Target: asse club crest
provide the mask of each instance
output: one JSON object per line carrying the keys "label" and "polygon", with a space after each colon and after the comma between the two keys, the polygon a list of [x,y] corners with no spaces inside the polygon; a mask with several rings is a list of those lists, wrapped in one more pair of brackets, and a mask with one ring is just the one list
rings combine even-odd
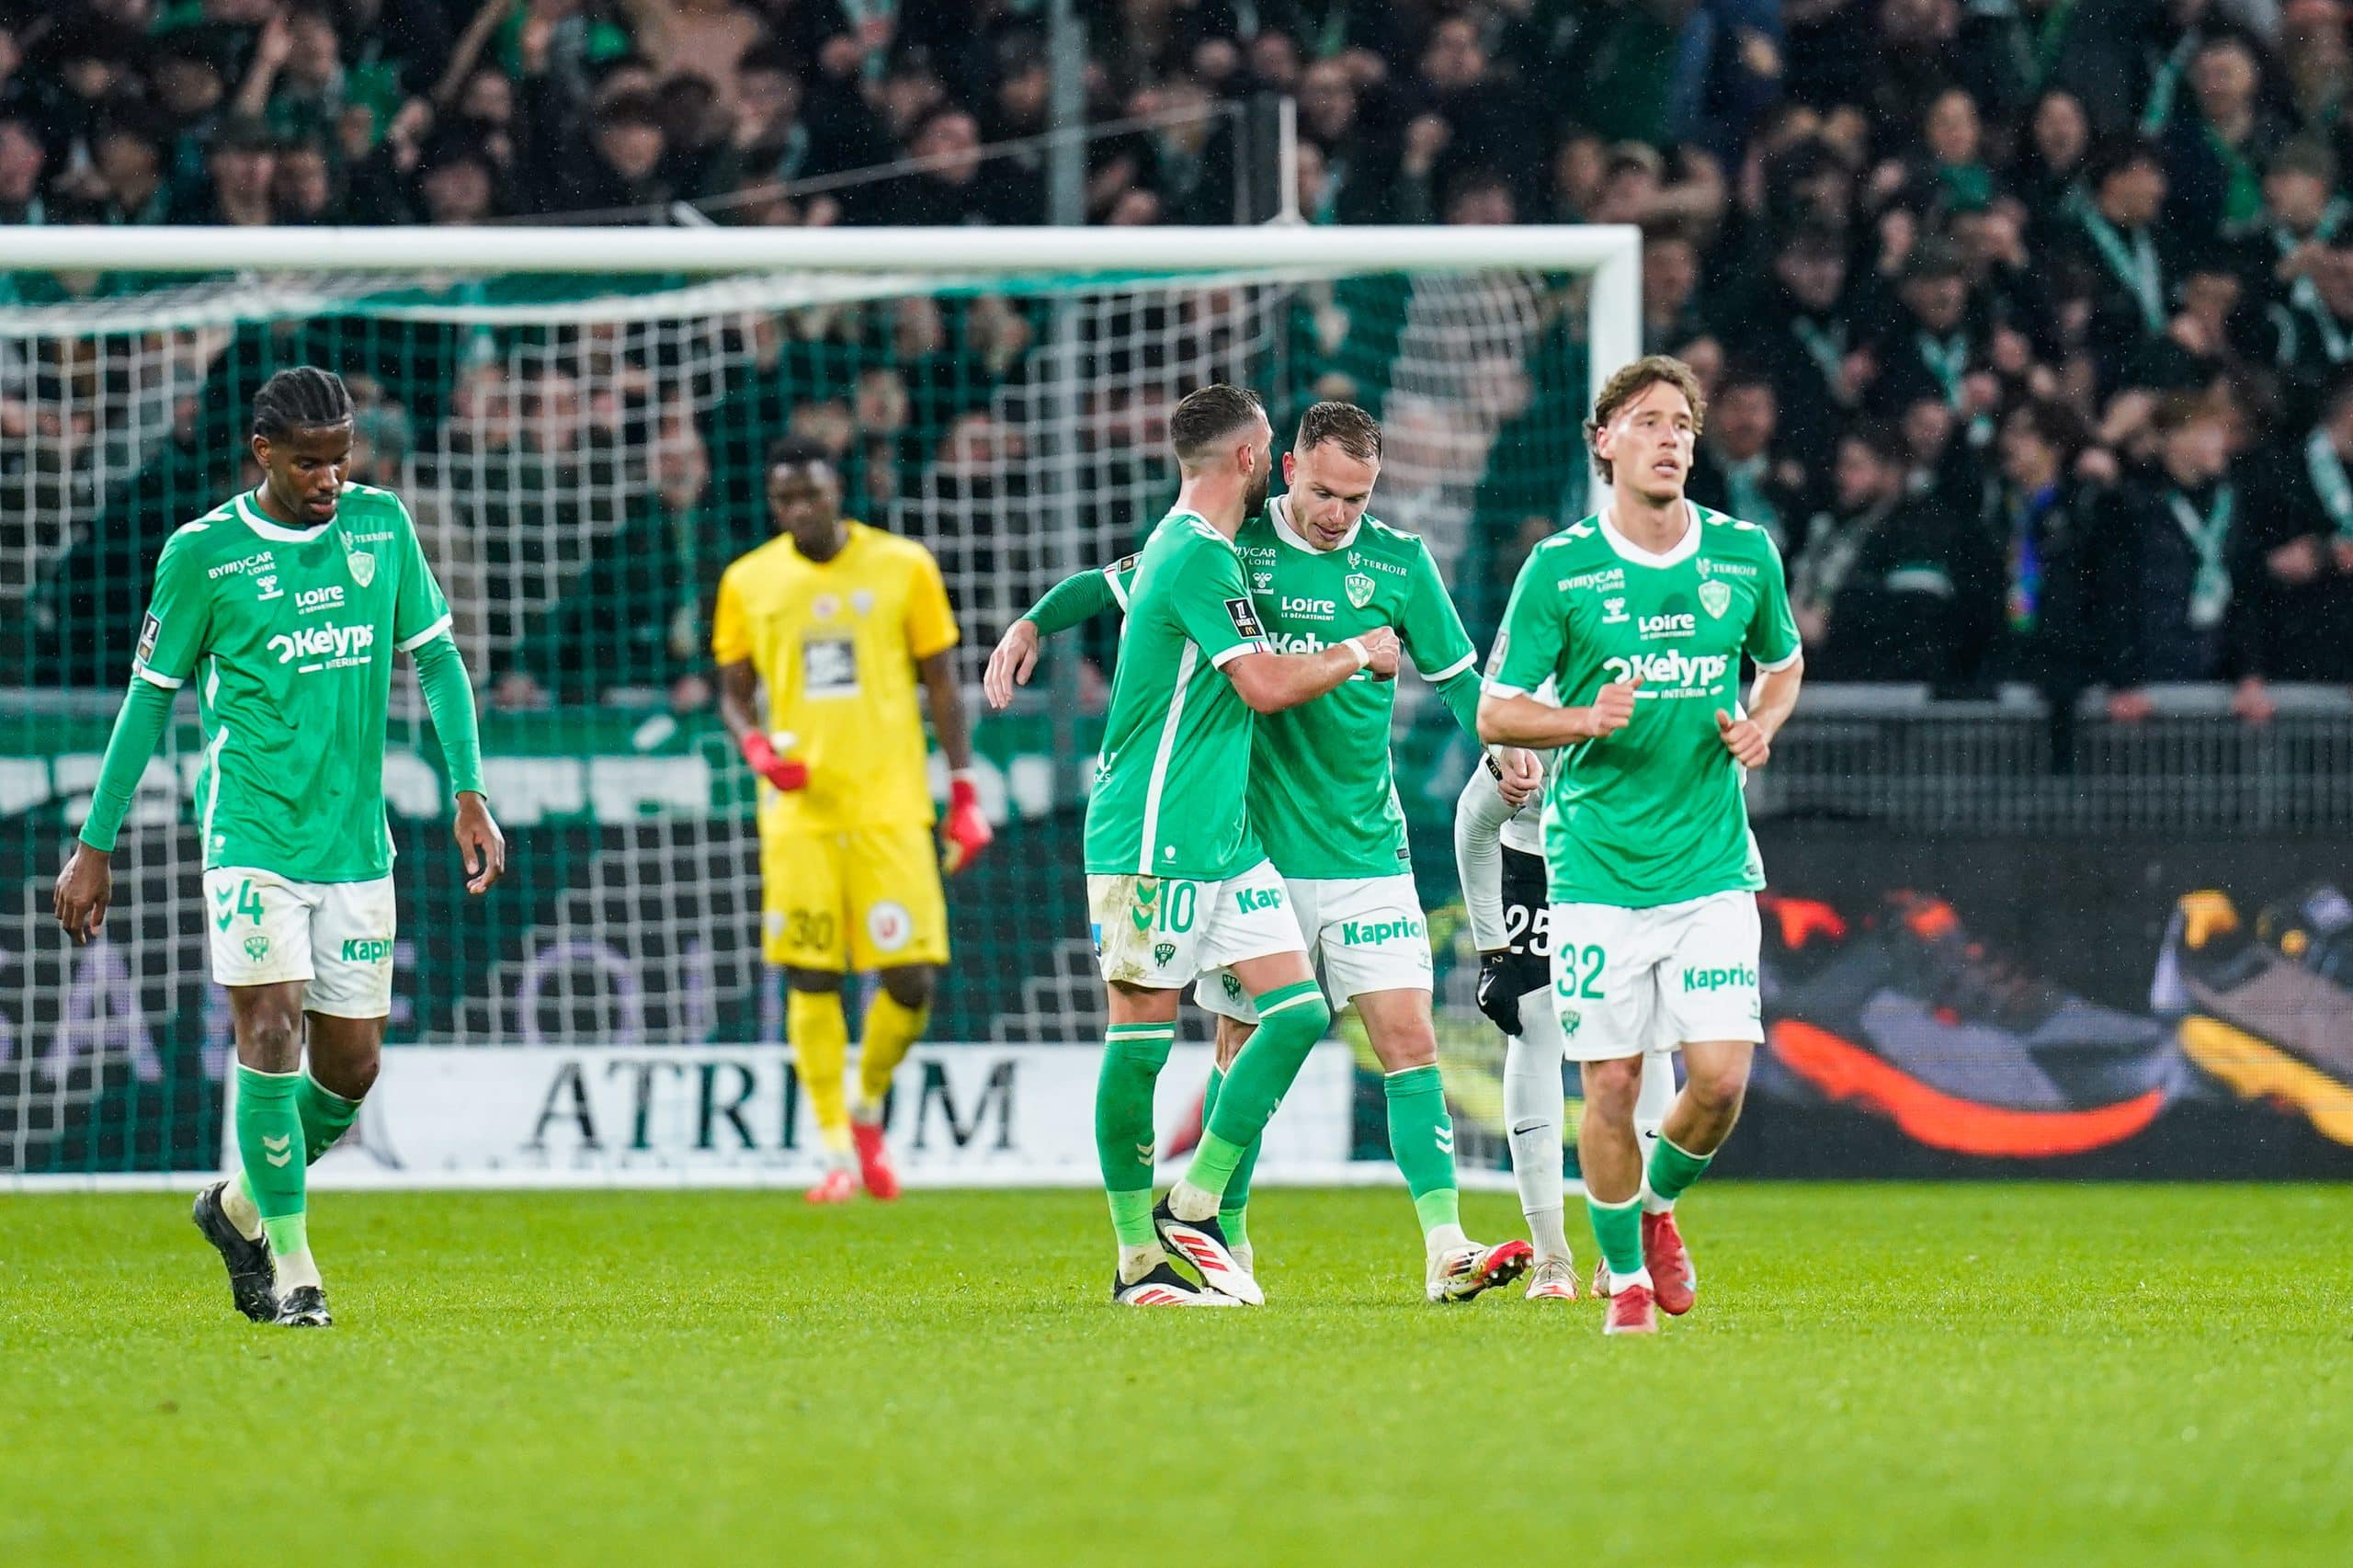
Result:
{"label": "asse club crest", "polygon": [[264,935],[256,935],[245,937],[243,947],[250,960],[256,962],[262,961],[267,955],[269,949],[269,939]]}
{"label": "asse club crest", "polygon": [[371,585],[376,568],[376,557],[372,552],[353,551],[347,553],[347,563],[356,585],[364,588]]}
{"label": "asse club crest", "polygon": [[1344,585],[1347,597],[1352,607],[1360,610],[1367,607],[1375,591],[1375,584],[1369,575],[1358,573],[1350,574],[1345,579]]}
{"label": "asse club crest", "polygon": [[1711,578],[1702,582],[1699,587],[1698,596],[1701,604],[1711,617],[1721,619],[1725,613],[1731,602],[1731,589],[1729,585],[1722,580]]}
{"label": "asse club crest", "polygon": [[1165,968],[1172,962],[1176,955],[1176,949],[1175,943],[1164,942],[1156,943],[1153,950],[1156,965]]}

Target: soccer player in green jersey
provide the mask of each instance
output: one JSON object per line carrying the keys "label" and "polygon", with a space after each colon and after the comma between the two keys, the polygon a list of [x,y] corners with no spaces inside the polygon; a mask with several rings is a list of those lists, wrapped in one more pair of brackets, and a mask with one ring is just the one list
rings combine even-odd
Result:
{"label": "soccer player in green jersey", "polygon": [[[1537,545],[1519,574],[1492,654],[1478,728],[1489,743],[1566,749],[1549,783],[1544,824],[1550,884],[1552,995],[1570,1058],[1581,1063],[1586,1105],[1578,1142],[1589,1217],[1603,1258],[1596,1288],[1609,1297],[1606,1333],[1655,1333],[1658,1313],[1690,1310],[1693,1275],[1672,1210],[1733,1127],[1760,1031],[1756,891],[1766,885],[1744,799],[1745,769],[1762,766],[1799,696],[1802,658],[1779,555],[1765,529],[1690,504],[1682,494],[1705,408],[1697,378],[1681,360],[1654,355],[1621,369],[1604,388],[1586,428],[1597,468],[1610,483],[1608,507]],[[1687,1077],[1645,1167],[1633,1124],[1643,1055],[1656,1043],[1681,1049]],[[1745,710],[1737,695],[1744,656],[1759,670]]]}
{"label": "soccer player in green jersey", "polygon": [[[1461,1229],[1457,1177],[1431,1014],[1432,959],[1394,788],[1390,742],[1395,685],[1358,676],[1323,698],[1257,721],[1247,794],[1250,821],[1282,881],[1334,1006],[1356,1005],[1383,1073],[1391,1145],[1423,1226],[1426,1294],[1433,1301],[1463,1301],[1514,1279],[1529,1264],[1528,1244],[1477,1244]],[[1313,652],[1357,632],[1389,624],[1464,729],[1474,733],[1479,688],[1475,653],[1423,541],[1366,515],[1381,462],[1381,426],[1361,408],[1326,401],[1306,410],[1283,464],[1287,491],[1244,524],[1236,539],[1258,617],[1279,651]],[[1040,639],[1130,600],[1136,563],[1132,558],[1064,580],[1010,629],[991,659],[984,687],[1000,709],[1033,668]],[[1229,971],[1204,976],[1195,995],[1218,1018],[1221,1070],[1258,1019],[1241,982]],[[1225,1191],[1219,1219],[1230,1248],[1251,1268],[1245,1203],[1255,1145]],[[1535,759],[1514,749],[1507,786],[1522,800],[1536,785]],[[1203,1114],[1211,1119],[1223,1085],[1222,1070],[1211,1074]]]}
{"label": "soccer player in green jersey", "polygon": [[[1362,672],[1394,675],[1399,640],[1383,625],[1311,652],[1276,653],[1254,608],[1235,534],[1264,506],[1271,475],[1271,429],[1255,395],[1221,383],[1189,392],[1172,412],[1169,429],[1182,480],[1175,506],[1154,529],[1137,562],[1084,837],[1090,917],[1110,1017],[1095,1109],[1097,1144],[1119,1250],[1113,1300],[1130,1305],[1260,1304],[1264,1292],[1229,1246],[1217,1217],[1222,1195],[1331,1017],[1310,970],[1300,926],[1250,823],[1245,794],[1256,717],[1308,703]],[[1158,1206],[1152,1204],[1154,1085],[1172,1047],[1182,987],[1215,968],[1228,969],[1254,1001],[1259,1023],[1238,1053],[1188,1172]],[[1169,1265],[1167,1248],[1187,1258],[1211,1289],[1199,1291]]]}
{"label": "soccer player in green jersey", "polygon": [[456,834],[473,893],[483,893],[504,870],[505,846],[483,797],[474,704],[445,603],[402,501],[389,492],[346,482],[355,426],[349,396],[336,375],[306,366],[272,375],[255,397],[252,446],[264,483],[175,531],[160,556],[126,699],[110,735],[87,820],[53,891],[58,921],[79,941],[100,934],[111,895],[110,855],[127,809],[183,684],[197,677],[205,759],[197,785],[212,977],[228,989],[238,1053],[235,1132],[243,1171],[199,1194],[193,1218],[227,1264],[235,1307],[252,1320],[325,1327],[332,1321],[306,1232],[305,1171],[351,1124],[378,1073],[391,993],[395,911],[381,775],[393,653],[410,653],[456,790]]}

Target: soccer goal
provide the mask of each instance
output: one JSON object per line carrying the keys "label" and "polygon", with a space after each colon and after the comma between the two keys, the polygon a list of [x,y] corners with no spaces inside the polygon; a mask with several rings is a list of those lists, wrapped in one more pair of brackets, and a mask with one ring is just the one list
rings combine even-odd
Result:
{"label": "soccer goal", "polygon": [[[1427,538],[1483,644],[1523,540],[1576,517],[1589,482],[1579,425],[1602,378],[1639,351],[1638,234],[1623,227],[1204,230],[17,230],[9,235],[0,318],[0,847],[16,894],[0,915],[0,1172],[17,1182],[138,1178],[214,1167],[222,1147],[227,1006],[206,976],[189,788],[198,758],[193,705],[184,704],[124,831],[105,937],[75,949],[49,919],[49,886],[82,815],[126,676],[156,553],[174,528],[256,481],[244,443],[251,394],[273,369],[309,361],[343,373],[358,407],[355,476],[404,496],[452,604],[458,638],[482,694],[488,787],[513,848],[508,879],[483,900],[463,894],[435,753],[410,676],[397,676],[386,789],[401,864],[394,1051],[353,1148],[329,1165],[394,1180],[801,1180],[814,1158],[783,1043],[780,994],[758,960],[758,862],[748,782],[712,712],[707,672],[709,595],[726,562],[768,536],[761,458],[777,436],[810,436],[838,455],[850,514],[926,543],[940,560],[961,625],[971,681],[1004,626],[1061,575],[1130,551],[1174,492],[1162,424],[1176,396],[1216,379],[1260,391],[1279,434],[1316,398],[1358,402],[1386,427],[1375,516]],[[913,1180],[1092,1180],[1086,1108],[1100,1020],[1075,850],[1115,628],[1071,633],[1011,713],[972,710],[996,847],[950,889],[957,960],[927,1045],[903,1076],[892,1124]],[[1496,1040],[1471,1007],[1447,824],[1472,750],[1416,682],[1399,689],[1398,774],[1438,958],[1440,1021],[1465,1155],[1500,1164]],[[1268,1175],[1386,1162],[1376,1091],[1361,1095],[1346,1019],[1269,1144]],[[1178,1059],[1164,1124],[1178,1134],[1199,1076]]]}

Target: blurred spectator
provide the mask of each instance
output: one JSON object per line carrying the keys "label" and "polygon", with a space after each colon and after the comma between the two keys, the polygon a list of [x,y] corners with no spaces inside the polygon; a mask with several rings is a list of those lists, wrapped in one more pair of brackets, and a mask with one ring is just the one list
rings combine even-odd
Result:
{"label": "blurred spectator", "polygon": [[1785,552],[1793,548],[1792,531],[1802,523],[1805,473],[1800,465],[1775,450],[1779,405],[1772,381],[1759,369],[1743,366],[1730,369],[1719,381],[1709,402],[1706,420],[1687,489],[1693,500],[1766,528]]}
{"label": "blurred spectator", "polygon": [[1835,506],[1813,519],[1792,571],[1791,594],[1811,670],[1824,679],[1964,684],[1980,676],[1998,630],[2000,568],[1991,547],[1975,529],[1932,498],[1907,495],[1905,480],[1912,457],[1903,435],[1881,422],[1859,426],[1839,438],[1834,470]]}
{"label": "blurred spectator", "polygon": [[2264,668],[2279,679],[2353,684],[2353,376],[2335,384],[2313,426],[2283,443],[2268,463],[2268,473],[2248,517],[2248,552],[2260,557],[2262,580],[2248,585],[2263,601]]}
{"label": "blurred spectator", "polygon": [[174,222],[238,225],[267,225],[275,220],[272,194],[278,151],[277,138],[258,119],[234,119],[223,121],[214,134],[204,159],[210,186],[183,196],[184,205],[175,211]]}
{"label": "blurred spectator", "polygon": [[40,179],[47,155],[32,131],[22,119],[0,119],[0,223],[41,223],[47,220]]}
{"label": "blurred spectator", "polygon": [[2003,564],[2002,635],[1993,674],[2045,687],[2061,702],[2069,701],[2083,681],[2090,597],[2089,499],[2074,472],[2090,437],[2082,421],[2065,405],[2047,399],[2022,402],[2003,418],[1996,440],[1997,472],[1986,481],[1980,508],[1981,530],[2000,552]]}
{"label": "blurred spectator", "polygon": [[2098,537],[2100,632],[2096,674],[2109,687],[2109,715],[2126,722],[2144,717],[2153,710],[2144,689],[2149,684],[2236,680],[2241,685],[2235,705],[2245,717],[2261,718],[2269,712],[2261,687],[2263,655],[2256,598],[2262,568],[2254,552],[2258,535],[2245,514],[2241,487],[2232,472],[2229,426],[2212,402],[2176,393],[2160,403],[2154,414],[2155,460],[2109,492]]}

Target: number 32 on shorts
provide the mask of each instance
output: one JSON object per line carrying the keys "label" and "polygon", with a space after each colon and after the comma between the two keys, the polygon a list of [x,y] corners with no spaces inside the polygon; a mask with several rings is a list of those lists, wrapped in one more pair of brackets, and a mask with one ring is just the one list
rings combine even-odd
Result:
{"label": "number 32 on shorts", "polygon": [[1571,944],[1563,944],[1557,949],[1555,991],[1563,999],[1602,1000],[1601,980],[1606,967],[1606,954],[1599,945],[1589,945],[1580,948]]}

